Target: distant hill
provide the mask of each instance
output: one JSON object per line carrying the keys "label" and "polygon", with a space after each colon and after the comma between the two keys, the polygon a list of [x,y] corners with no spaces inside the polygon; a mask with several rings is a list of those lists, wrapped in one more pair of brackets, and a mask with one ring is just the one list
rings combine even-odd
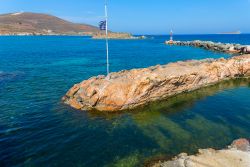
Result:
{"label": "distant hill", "polygon": [[51,15],[34,13],[28,13],[24,12],[26,13],[18,13],[4,14],[0,15],[0,35],[37,35],[41,34],[46,35],[63,35],[61,34],[70,35],[92,35],[100,32],[98,28],[97,27],[85,24],[78,24],[67,21]]}

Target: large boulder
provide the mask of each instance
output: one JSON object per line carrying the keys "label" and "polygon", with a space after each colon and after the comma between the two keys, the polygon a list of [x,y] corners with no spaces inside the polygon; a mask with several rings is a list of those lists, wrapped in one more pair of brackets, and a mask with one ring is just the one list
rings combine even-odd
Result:
{"label": "large boulder", "polygon": [[246,46],[246,53],[250,53],[250,46]]}
{"label": "large boulder", "polygon": [[236,148],[237,150],[246,151],[250,151],[250,140],[248,139],[247,139],[241,138],[243,139],[238,139],[234,141],[233,142],[229,148]]}
{"label": "large boulder", "polygon": [[157,66],[141,69],[135,69],[128,71],[123,71],[115,73],[111,73],[108,77],[103,76],[93,77],[72,87],[63,98],[63,102],[77,109],[86,110],[114,111],[130,109],[146,104],[151,101],[160,100],[183,92],[190,91],[219,82],[223,80],[239,77],[250,77],[250,55],[244,55],[242,56],[237,56],[227,60],[223,59],[214,60],[208,59],[197,61],[195,60],[183,62],[171,63],[167,65]]}

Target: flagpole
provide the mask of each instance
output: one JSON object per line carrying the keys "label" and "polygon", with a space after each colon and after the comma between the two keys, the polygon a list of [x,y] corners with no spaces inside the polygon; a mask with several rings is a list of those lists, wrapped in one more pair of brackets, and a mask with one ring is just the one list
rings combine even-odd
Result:
{"label": "flagpole", "polygon": [[108,15],[107,4],[107,0],[105,0],[105,13],[106,27],[106,51],[107,65],[107,75],[109,75],[109,50],[108,35]]}

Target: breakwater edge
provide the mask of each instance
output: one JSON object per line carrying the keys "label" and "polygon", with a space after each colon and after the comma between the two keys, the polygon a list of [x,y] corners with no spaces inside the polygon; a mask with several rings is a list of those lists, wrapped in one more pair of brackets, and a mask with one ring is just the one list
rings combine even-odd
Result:
{"label": "breakwater edge", "polygon": [[185,46],[189,46],[201,48],[208,50],[220,52],[235,54],[250,54],[250,45],[233,44],[227,43],[215,42],[209,41],[205,41],[195,40],[193,41],[166,41],[165,44],[170,45]]}

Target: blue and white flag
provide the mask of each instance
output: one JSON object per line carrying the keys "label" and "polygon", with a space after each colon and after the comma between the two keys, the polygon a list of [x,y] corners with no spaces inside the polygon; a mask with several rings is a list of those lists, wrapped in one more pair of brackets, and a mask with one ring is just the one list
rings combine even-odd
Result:
{"label": "blue and white flag", "polygon": [[106,21],[101,21],[99,24],[100,31],[101,30],[106,30]]}

